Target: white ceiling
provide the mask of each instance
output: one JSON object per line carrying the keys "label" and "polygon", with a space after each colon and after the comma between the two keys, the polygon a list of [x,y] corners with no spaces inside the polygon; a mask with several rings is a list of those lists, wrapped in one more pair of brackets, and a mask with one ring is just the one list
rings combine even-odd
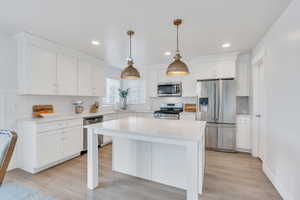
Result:
{"label": "white ceiling", "polygon": [[[179,17],[184,20],[180,33],[181,46],[182,54],[185,60],[198,56],[221,53],[229,51],[244,51],[252,48],[292,0],[147,0],[111,0],[107,1],[101,0],[0,0],[0,31],[10,34],[15,34],[22,31],[28,32],[85,52],[105,60],[112,65],[118,67],[124,67],[128,53],[128,39],[126,33],[127,29],[133,29],[136,33],[133,39],[133,57],[137,67],[147,65],[169,62],[173,57],[164,55],[165,50],[174,53],[176,28],[172,24],[173,19]],[[102,42],[101,46],[93,46],[89,43],[93,38]],[[229,42],[233,45],[226,51],[220,47],[225,42]]]}

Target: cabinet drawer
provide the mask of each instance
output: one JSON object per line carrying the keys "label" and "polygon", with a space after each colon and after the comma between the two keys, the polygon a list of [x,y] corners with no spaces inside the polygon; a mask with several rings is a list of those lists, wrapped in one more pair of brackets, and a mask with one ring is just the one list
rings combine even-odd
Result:
{"label": "cabinet drawer", "polygon": [[75,119],[71,120],[66,120],[65,125],[67,127],[84,126],[83,125],[83,120],[81,119]]}
{"label": "cabinet drawer", "polygon": [[83,126],[83,120],[81,119],[74,119],[70,120],[64,120],[52,122],[44,123],[37,124],[37,131],[38,133],[45,132],[53,130],[62,129],[70,127]]}
{"label": "cabinet drawer", "polygon": [[38,133],[54,130],[61,129],[65,127],[66,125],[65,121],[57,121],[53,122],[43,123],[37,124],[37,131]]}

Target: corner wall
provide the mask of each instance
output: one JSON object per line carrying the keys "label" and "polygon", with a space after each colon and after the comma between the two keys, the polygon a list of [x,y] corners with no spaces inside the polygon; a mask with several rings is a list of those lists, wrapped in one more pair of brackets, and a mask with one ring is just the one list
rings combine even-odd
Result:
{"label": "corner wall", "polygon": [[264,63],[264,82],[265,86],[264,90],[265,108],[265,121],[264,128],[266,136],[265,157],[263,165],[264,171],[285,200],[296,200],[300,199],[300,192],[299,188],[300,182],[300,125],[299,127],[300,104],[300,25],[299,21],[300,17],[300,1],[294,0],[285,11],[253,51],[253,57],[254,59],[265,50]]}

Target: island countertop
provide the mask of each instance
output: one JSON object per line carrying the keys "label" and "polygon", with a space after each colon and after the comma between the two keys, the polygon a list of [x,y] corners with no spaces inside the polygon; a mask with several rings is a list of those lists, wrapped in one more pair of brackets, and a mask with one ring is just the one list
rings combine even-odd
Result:
{"label": "island countertop", "polygon": [[98,132],[99,131],[121,132],[139,135],[154,137],[158,137],[172,139],[179,139],[193,141],[199,141],[203,139],[204,129],[206,125],[206,121],[195,121],[177,120],[159,119],[155,119],[139,117],[127,117],[129,118],[124,118],[116,120],[102,122],[97,124],[89,125],[85,126],[85,128],[90,128]]}

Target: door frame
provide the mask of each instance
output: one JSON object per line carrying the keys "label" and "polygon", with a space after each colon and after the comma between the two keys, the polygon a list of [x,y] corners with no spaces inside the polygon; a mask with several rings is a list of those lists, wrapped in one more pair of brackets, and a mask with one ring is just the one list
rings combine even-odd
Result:
{"label": "door frame", "polygon": [[[264,55],[258,59],[254,62],[252,64],[252,97],[253,95],[252,102],[252,155],[253,157],[257,157],[264,161],[265,152],[266,144],[265,135],[266,137],[265,124],[266,126],[265,119],[265,99],[264,94],[263,96],[265,90],[264,67],[265,67],[264,62]],[[258,81],[259,89],[257,92],[256,89],[257,85],[256,85],[255,81]],[[256,102],[258,102],[258,105],[256,105]],[[256,119],[259,118],[259,121]],[[256,78],[253,77],[256,76]]]}

